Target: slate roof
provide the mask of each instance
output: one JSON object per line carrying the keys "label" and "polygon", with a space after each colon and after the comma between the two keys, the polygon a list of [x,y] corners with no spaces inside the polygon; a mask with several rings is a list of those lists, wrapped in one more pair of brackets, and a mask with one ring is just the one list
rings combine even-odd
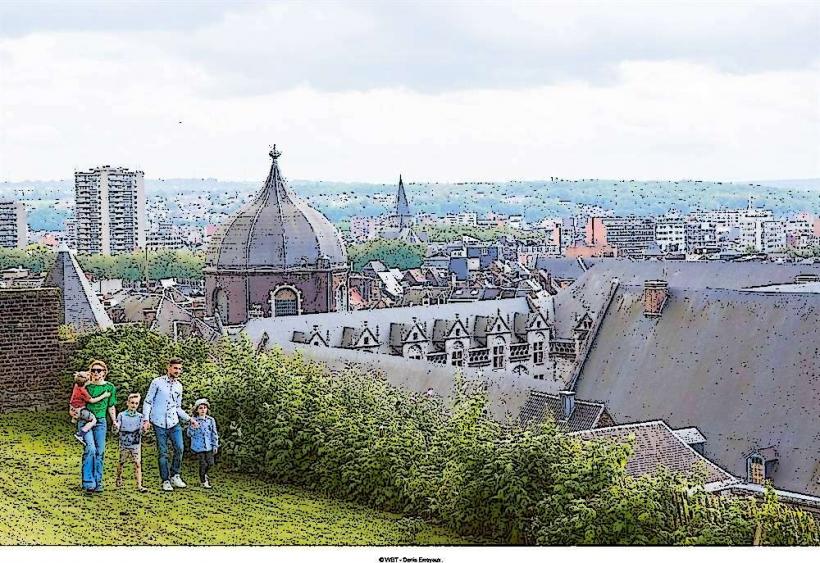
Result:
{"label": "slate roof", "polygon": [[689,428],[685,428],[673,430],[673,433],[686,443],[690,445],[694,444],[703,443],[705,442],[705,438],[699,430],[695,427],[691,427]]}
{"label": "slate roof", "polygon": [[667,281],[670,287],[692,288],[714,288],[737,289],[766,285],[792,283],[796,275],[808,273],[820,274],[820,265],[780,264],[764,262],[694,261],[635,261],[611,258],[591,258],[584,261],[589,265],[589,274],[610,278],[617,277],[624,285],[642,285],[646,279],[662,279]]}
{"label": "slate roof", "polygon": [[448,287],[407,287],[402,295],[401,306],[407,306],[422,305],[425,299],[429,299],[429,304],[436,304],[440,298],[444,302],[448,301],[450,290]]}
{"label": "slate roof", "polygon": [[652,473],[663,467],[675,472],[693,474],[701,463],[706,469],[706,484],[724,484],[738,481],[735,477],[699,454],[676,435],[664,421],[655,421],[598,428],[574,434],[583,439],[610,439],[618,442],[625,441],[634,436],[633,451],[627,462],[626,472],[633,477]]}
{"label": "slate roof", "polygon": [[531,422],[541,422],[547,415],[558,423],[559,428],[567,432],[575,432],[594,428],[606,410],[604,404],[585,401],[575,400],[575,406],[569,418],[564,421],[561,396],[549,394],[531,389],[530,394],[520,412],[519,419],[522,424],[527,424]]}
{"label": "slate roof", "polygon": [[197,318],[182,306],[176,299],[180,294],[174,294],[172,290],[166,290],[160,299],[156,311],[156,316],[150,328],[155,331],[170,336],[176,339],[182,330],[182,336],[193,333],[197,334],[204,339],[211,342],[219,339],[220,333],[202,320]]}
{"label": "slate roof", "polygon": [[813,495],[820,494],[820,322],[820,294],[763,293],[725,289],[694,289],[672,286],[661,316],[650,319],[643,314],[642,287],[621,285],[617,291],[581,369],[574,390],[581,396],[605,403],[613,418],[624,422],[662,419],[674,427],[696,426],[706,438],[705,455],[735,475],[746,475],[745,457],[751,451],[772,446],[780,452],[779,466],[771,476],[777,488]]}
{"label": "slate roof", "polygon": [[271,168],[265,184],[253,200],[221,224],[208,247],[206,258],[206,269],[242,270],[258,268],[275,271],[306,268],[316,268],[318,258],[327,257],[332,267],[347,267],[347,253],[339,233],[326,217],[291,192],[280,172],[277,159],[279,154],[274,147],[270,154],[272,158]]}
{"label": "slate roof", "polygon": [[468,259],[465,257],[451,257],[449,260],[449,267],[448,265],[449,272],[454,273],[457,281],[465,281],[469,279]]}
{"label": "slate roof", "polygon": [[543,270],[550,274],[554,279],[571,280],[577,279],[586,271],[580,258],[553,258],[541,256],[536,257],[535,268],[539,270]]}
{"label": "slate roof", "polygon": [[820,273],[820,265],[801,265],[752,262],[744,263],[713,261],[682,262],[678,261],[637,261],[608,258],[590,258],[583,261],[590,267],[573,285],[560,291],[554,298],[556,336],[569,337],[574,326],[574,318],[582,316],[587,311],[594,315],[601,310],[606,303],[612,280],[617,278],[621,285],[642,286],[645,280],[660,279],[667,281],[670,288],[706,289],[711,288],[740,289],[766,285],[791,283],[798,274]]}
{"label": "slate roof", "polygon": [[61,291],[61,301],[64,317],[64,322],[81,331],[109,328],[114,325],[75,258],[64,245],[58,252],[54,263],[43,283],[43,287],[58,287]]}

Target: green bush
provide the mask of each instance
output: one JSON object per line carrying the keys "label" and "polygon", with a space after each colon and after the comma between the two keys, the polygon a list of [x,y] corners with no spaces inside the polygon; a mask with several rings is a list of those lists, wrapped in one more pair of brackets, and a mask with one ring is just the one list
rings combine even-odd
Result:
{"label": "green bush", "polygon": [[583,441],[562,433],[550,422],[528,428],[500,424],[488,416],[485,390],[456,377],[452,403],[402,392],[376,374],[348,370],[332,373],[320,365],[277,350],[258,354],[248,340],[208,345],[195,339],[177,342],[140,328],[122,328],[80,337],[75,366],[84,368],[93,357],[106,361],[121,404],[128,391],[145,392],[151,379],[164,371],[167,358],[180,355],[185,362],[183,404],[189,407],[197,397],[208,397],[222,437],[223,461],[234,469],[401,514],[435,520],[464,535],[480,536],[496,543],[560,545],[585,544],[820,544],[818,527],[811,517],[780,504],[770,490],[765,499],[717,497],[704,491],[702,481],[662,472],[634,480],[624,472],[632,446],[605,441]]}

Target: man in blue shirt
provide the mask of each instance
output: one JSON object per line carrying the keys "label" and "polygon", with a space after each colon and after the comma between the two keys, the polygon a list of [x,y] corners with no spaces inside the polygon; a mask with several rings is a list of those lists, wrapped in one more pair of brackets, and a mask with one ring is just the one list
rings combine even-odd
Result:
{"label": "man in blue shirt", "polygon": [[[167,364],[166,375],[155,378],[150,385],[144,401],[143,414],[144,419],[143,426],[145,430],[151,425],[156,433],[160,473],[163,491],[173,491],[174,487],[181,488],[187,487],[179,475],[183,454],[183,440],[180,422],[190,422],[195,429],[199,425],[182,408],[182,400],[183,388],[179,378],[182,372],[182,359],[173,357]],[[168,465],[168,441],[172,441],[173,455],[170,469]]]}

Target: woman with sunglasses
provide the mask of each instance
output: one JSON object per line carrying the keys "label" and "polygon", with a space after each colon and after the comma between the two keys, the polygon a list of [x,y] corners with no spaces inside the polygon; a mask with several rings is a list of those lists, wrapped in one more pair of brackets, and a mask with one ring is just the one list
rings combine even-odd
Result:
{"label": "woman with sunglasses", "polygon": [[86,408],[97,418],[97,424],[85,436],[84,441],[85,447],[82,460],[82,487],[86,493],[103,492],[103,464],[107,429],[106,414],[109,415],[112,425],[117,429],[116,396],[116,390],[113,384],[109,383],[105,380],[107,373],[107,366],[103,361],[95,360],[89,365],[90,381],[85,388],[92,398],[100,396],[107,392],[110,394],[107,399],[94,403],[88,403]]}

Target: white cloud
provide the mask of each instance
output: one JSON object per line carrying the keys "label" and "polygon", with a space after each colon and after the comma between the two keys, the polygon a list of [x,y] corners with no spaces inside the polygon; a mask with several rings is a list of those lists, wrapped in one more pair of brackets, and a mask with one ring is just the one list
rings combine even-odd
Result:
{"label": "white cloud", "polygon": [[794,13],[723,5],[708,22],[701,11],[652,8],[630,18],[607,9],[491,6],[485,10],[380,9],[374,5],[308,5],[280,4],[208,18],[184,31],[151,30],[101,31],[36,32],[0,38],[0,179],[69,177],[74,169],[105,163],[139,166],[151,177],[204,176],[262,180],[267,164],[267,145],[276,141],[284,150],[284,173],[299,178],[392,181],[400,171],[412,179],[446,180],[563,177],[706,178],[820,177],[820,83],[815,50],[803,48],[817,36],[801,36],[816,10],[800,21]]}

